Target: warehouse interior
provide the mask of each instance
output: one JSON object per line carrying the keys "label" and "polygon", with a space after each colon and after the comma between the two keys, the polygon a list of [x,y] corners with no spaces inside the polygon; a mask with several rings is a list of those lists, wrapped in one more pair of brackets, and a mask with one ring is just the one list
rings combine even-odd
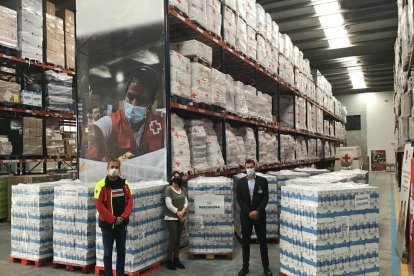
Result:
{"label": "warehouse interior", "polygon": [[[109,275],[107,258],[111,256],[113,275],[274,275],[285,276],[308,275],[414,275],[414,190],[411,186],[414,181],[414,79],[411,74],[414,66],[414,0],[126,0],[119,3],[108,0],[0,0],[0,275],[71,275],[82,274]],[[111,230],[125,228],[125,263],[120,274],[116,247],[106,256],[108,228],[102,226],[109,212]],[[178,238],[179,258],[186,269],[180,269],[175,255],[169,258],[172,236],[169,210],[183,230]],[[113,179],[123,179],[122,212],[115,215]],[[244,182],[250,195],[250,212],[258,211],[258,219],[245,212],[241,192]],[[243,244],[250,244],[250,266],[245,266]],[[182,192],[186,203],[179,208],[171,200]],[[264,193],[264,209],[253,209],[254,201]],[[251,237],[245,238],[246,219],[255,226]],[[269,265],[262,259],[263,241],[267,246]],[[256,227],[259,222],[265,222],[265,239]],[[110,199],[101,196],[107,188]],[[120,164],[114,173],[113,162]],[[128,216],[123,217],[127,208],[131,208]],[[178,213],[184,207],[184,218]]]}

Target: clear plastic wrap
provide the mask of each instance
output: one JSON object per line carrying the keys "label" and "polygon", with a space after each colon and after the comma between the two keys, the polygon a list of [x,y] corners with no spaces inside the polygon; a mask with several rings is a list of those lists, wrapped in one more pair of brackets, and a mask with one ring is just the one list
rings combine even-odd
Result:
{"label": "clear plastic wrap", "polygon": [[47,91],[48,95],[47,99],[48,103],[48,108],[55,110],[68,111],[73,111],[73,89],[72,87],[73,77],[64,73],[57,73],[49,69],[46,73]]}
{"label": "clear plastic wrap", "polygon": [[191,162],[191,156],[188,137],[186,131],[184,127],[185,121],[181,118],[175,114],[171,114],[171,127],[172,165],[172,171],[177,171],[185,173],[192,171]]}
{"label": "clear plastic wrap", "polygon": [[244,85],[243,83],[239,81],[235,81],[234,83],[235,95],[235,111],[238,115],[242,117],[246,117],[249,115],[249,111],[247,105],[246,94],[245,90]]}
{"label": "clear plastic wrap", "polygon": [[185,128],[188,136],[190,149],[191,161],[191,165],[195,170],[197,172],[202,172],[209,171],[209,165],[207,161],[207,134],[203,126],[204,122],[200,120],[188,120],[185,124]]}
{"label": "clear plastic wrap", "polygon": [[272,23],[272,35],[271,44],[277,48],[278,48],[279,44],[279,28],[278,24],[274,21]]}
{"label": "clear plastic wrap", "polygon": [[171,5],[177,8],[183,12],[188,15],[189,5],[189,1],[187,0],[169,0],[169,5]]}
{"label": "clear plastic wrap", "polygon": [[254,31],[256,31],[257,25],[257,19],[256,4],[256,0],[246,0],[246,21],[247,25],[254,29]]}
{"label": "clear plastic wrap", "polygon": [[279,162],[278,157],[278,139],[276,134],[272,132],[267,132],[260,130],[259,130],[258,134],[259,154],[259,161],[261,165],[278,163]]}
{"label": "clear plastic wrap", "polygon": [[[132,274],[149,267],[166,259],[167,255],[165,249],[168,244],[168,232],[163,219],[165,203],[164,193],[167,185],[164,181],[151,181],[132,183],[130,185],[134,202],[127,229],[126,251],[125,262],[125,274]],[[102,236],[102,231],[98,225],[96,228],[96,256],[96,265],[103,267],[103,258],[104,254]],[[114,245],[112,260],[112,268],[116,270],[116,250]]]}
{"label": "clear plastic wrap", "polygon": [[241,128],[240,131],[242,135],[244,141],[245,151],[245,157],[246,161],[248,159],[256,160],[256,151],[257,145],[254,131],[252,128],[244,127],[246,128]]}
{"label": "clear plastic wrap", "polygon": [[0,6],[0,45],[2,45],[11,48],[16,49],[18,45],[17,36],[17,15],[16,11],[7,8],[2,6]]}
{"label": "clear plastic wrap", "polygon": [[258,116],[261,111],[261,110],[258,105],[258,97],[256,94],[256,88],[252,86],[248,85],[247,85],[244,87],[245,91],[246,101],[248,112],[250,118],[258,118]]}
{"label": "clear plastic wrap", "polygon": [[267,41],[271,41],[272,40],[273,22],[271,15],[269,13],[265,13],[265,17],[266,29],[265,37]]}
{"label": "clear plastic wrap", "polygon": [[224,5],[224,13],[223,17],[224,23],[223,21],[224,27],[224,38],[223,36],[224,41],[231,45],[231,46],[236,47],[236,36],[237,32],[236,13],[228,7]]}
{"label": "clear plastic wrap", "polygon": [[218,36],[221,37],[221,28],[222,20],[221,9],[221,5],[220,0],[211,0],[207,1],[207,30],[211,31],[212,32]]}
{"label": "clear plastic wrap", "polygon": [[174,51],[170,51],[170,67],[171,91],[171,95],[175,95],[183,97],[191,100],[191,63],[189,59],[178,53]]}
{"label": "clear plastic wrap", "polygon": [[295,118],[296,120],[296,128],[299,129],[307,129],[306,124],[306,101],[304,98],[297,96],[296,97],[296,106],[295,110],[296,114]]}
{"label": "clear plastic wrap", "polygon": [[296,140],[296,151],[295,149],[296,155],[296,160],[304,160],[308,159],[308,155],[306,139],[303,137],[297,137]]}
{"label": "clear plastic wrap", "polygon": [[261,65],[266,68],[268,64],[267,64],[268,62],[267,61],[269,57],[266,56],[266,41],[264,37],[260,35],[257,35],[257,62]]}
{"label": "clear plastic wrap", "polygon": [[170,44],[170,50],[176,51],[177,52],[186,57],[192,58],[194,57],[198,58],[211,65],[212,63],[213,52],[211,47],[197,40],[188,40],[190,41],[185,41],[181,42],[173,43]]}
{"label": "clear plastic wrap", "polygon": [[237,12],[240,17],[245,21],[246,21],[247,13],[247,1],[249,0],[237,0]]}
{"label": "clear plastic wrap", "polygon": [[193,62],[191,64],[191,99],[195,102],[202,103],[211,104],[211,94],[212,90],[211,77],[211,69],[199,63]]}
{"label": "clear plastic wrap", "polygon": [[290,162],[295,161],[295,157],[296,145],[295,139],[291,135],[287,135],[281,134],[280,136],[281,142],[280,140],[281,154],[281,161],[284,162]]}
{"label": "clear plastic wrap", "polygon": [[256,14],[257,30],[258,34],[260,34],[263,36],[267,35],[266,34],[266,20],[265,11],[261,4],[256,4]]}
{"label": "clear plastic wrap", "polygon": [[[217,133],[215,132],[213,123],[209,120],[206,119],[202,120],[204,124],[204,128],[207,136],[206,142],[207,150],[207,162],[210,167],[210,170],[215,171],[219,169],[221,170],[225,167],[225,163],[223,157],[221,148],[218,139]],[[221,137],[218,138],[221,139]]]}
{"label": "clear plastic wrap", "polygon": [[207,1],[205,0],[191,0],[189,3],[189,7],[188,14],[191,20],[195,21],[203,27],[207,29],[208,28],[207,21]]}
{"label": "clear plastic wrap", "polygon": [[237,16],[236,19],[237,30],[236,35],[236,49],[244,54],[247,54],[247,25],[245,21],[239,16]]}
{"label": "clear plastic wrap", "polygon": [[[189,244],[189,253],[222,253],[233,253],[234,248],[233,227],[233,194],[232,179],[224,177],[213,177],[209,178],[203,177],[199,177],[188,181],[188,195],[189,207],[188,214]],[[220,203],[213,200],[220,200],[223,205],[223,214],[199,214],[200,207],[196,209],[196,205],[203,201],[211,202],[215,205]]]}
{"label": "clear plastic wrap", "polygon": [[212,71],[212,105],[215,105],[224,108],[226,108],[227,95],[226,84],[226,75],[217,70],[213,68]]}
{"label": "clear plastic wrap", "polygon": [[226,110],[231,113],[236,113],[235,108],[235,90],[233,78],[229,75],[226,75]]}
{"label": "clear plastic wrap", "polygon": [[254,60],[256,60],[257,52],[257,45],[256,36],[256,32],[252,27],[248,26],[247,27],[247,53],[246,51],[247,56]]}

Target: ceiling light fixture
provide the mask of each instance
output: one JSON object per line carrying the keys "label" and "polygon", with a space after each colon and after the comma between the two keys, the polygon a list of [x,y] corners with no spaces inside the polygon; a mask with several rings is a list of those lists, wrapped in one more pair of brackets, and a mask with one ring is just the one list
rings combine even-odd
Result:
{"label": "ceiling light fixture", "polygon": [[[351,46],[351,44],[348,36],[348,32],[345,25],[344,19],[340,11],[340,4],[336,1],[332,1],[334,2],[321,3],[314,5],[315,12],[317,15],[324,32],[329,44],[330,49],[334,49],[343,48]],[[313,1],[317,3],[319,2]]]}
{"label": "ceiling light fixture", "polygon": [[356,67],[347,68],[353,87],[353,89],[363,89],[367,88],[363,72],[361,66],[354,66]]}

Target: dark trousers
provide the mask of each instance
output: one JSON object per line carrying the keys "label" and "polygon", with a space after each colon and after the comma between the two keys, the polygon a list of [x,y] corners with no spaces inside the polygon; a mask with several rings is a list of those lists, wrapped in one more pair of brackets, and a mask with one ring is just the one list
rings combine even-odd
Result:
{"label": "dark trousers", "polygon": [[181,237],[183,230],[184,223],[179,221],[180,220],[165,220],[169,234],[169,242],[167,250],[167,258],[171,259],[172,260],[179,258],[179,253]]}
{"label": "dark trousers", "polygon": [[243,267],[247,269],[249,267],[250,251],[250,243],[252,232],[253,226],[255,229],[255,231],[260,244],[260,250],[263,268],[265,269],[269,267],[268,251],[266,237],[266,218],[261,218],[258,220],[253,220],[247,217],[241,217],[242,235],[242,243]]}
{"label": "dark trousers", "polygon": [[113,229],[102,228],[103,243],[104,249],[104,266],[105,276],[112,276],[112,256],[114,241],[116,242],[117,255],[116,272],[116,276],[124,276],[125,264],[126,241],[127,227],[125,226],[117,226]]}

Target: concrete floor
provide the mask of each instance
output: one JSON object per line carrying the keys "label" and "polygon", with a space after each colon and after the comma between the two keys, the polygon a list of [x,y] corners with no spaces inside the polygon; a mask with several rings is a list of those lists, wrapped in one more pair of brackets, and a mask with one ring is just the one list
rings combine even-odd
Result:
{"label": "concrete floor", "polygon": [[[370,181],[371,185],[378,186],[380,190],[380,200],[381,204],[380,213],[380,275],[389,276],[412,275],[411,271],[399,274],[400,264],[397,259],[393,262],[399,266],[392,266],[393,255],[391,250],[392,236],[392,218],[391,214],[392,192],[392,173],[375,173],[370,175]],[[183,262],[187,267],[187,269],[173,272],[163,268],[153,275],[159,276],[182,275],[213,276],[228,275],[237,275],[242,263],[241,258],[241,245],[236,241],[235,257],[232,261],[222,260],[207,261],[202,259],[190,261],[187,260],[185,250],[181,253]],[[72,275],[81,274],[81,272],[67,272],[63,269],[54,269],[50,266],[38,269],[32,266],[23,266],[19,264],[12,264],[9,262],[10,246],[10,224],[6,223],[0,223],[0,276],[7,276],[28,275],[32,276],[49,275]],[[251,258],[250,271],[249,275],[262,275],[262,270],[258,245],[251,244]],[[278,245],[269,245],[269,249],[270,267],[274,274],[278,276],[279,258],[279,252]]]}

